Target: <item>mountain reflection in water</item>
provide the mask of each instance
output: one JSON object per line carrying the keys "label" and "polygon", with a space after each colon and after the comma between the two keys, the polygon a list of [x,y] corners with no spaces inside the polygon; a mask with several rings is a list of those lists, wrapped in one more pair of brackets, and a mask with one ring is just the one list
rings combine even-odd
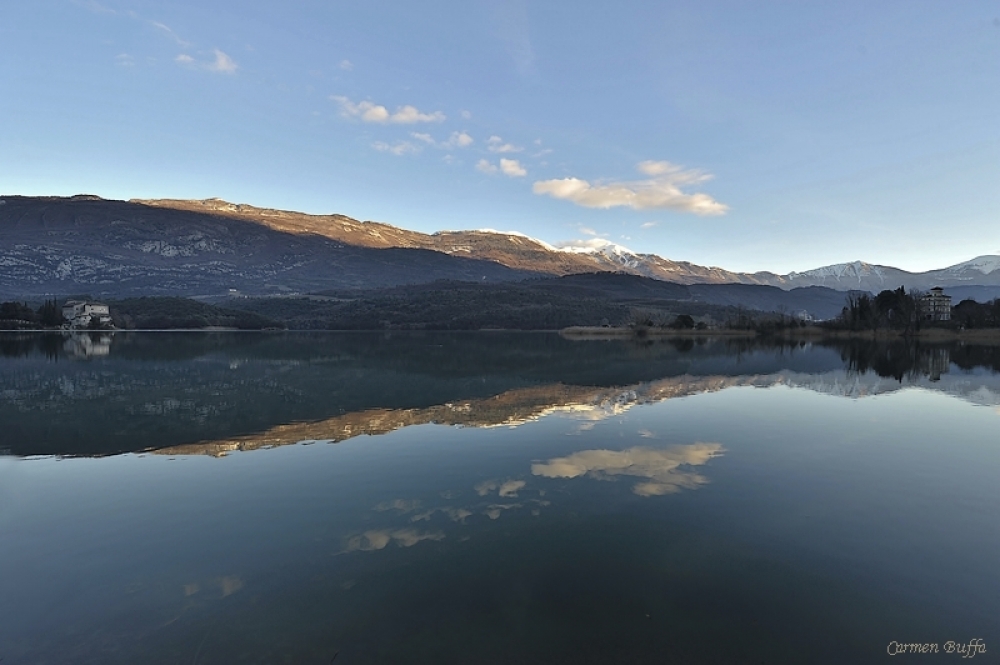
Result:
{"label": "mountain reflection in water", "polygon": [[[469,427],[513,426],[553,414],[584,420],[607,418],[632,406],[737,386],[769,387],[784,384],[852,398],[880,394],[915,386],[947,393],[979,404],[1000,405],[1000,353],[995,346],[900,344],[857,340],[819,344],[770,344],[756,340],[570,341],[551,334],[445,334],[78,333],[72,335],[0,334],[0,415],[10,426],[11,452],[18,455],[100,455],[151,449],[168,454],[221,454],[313,440],[334,442],[429,423]],[[99,419],[101,427],[85,426]]]}

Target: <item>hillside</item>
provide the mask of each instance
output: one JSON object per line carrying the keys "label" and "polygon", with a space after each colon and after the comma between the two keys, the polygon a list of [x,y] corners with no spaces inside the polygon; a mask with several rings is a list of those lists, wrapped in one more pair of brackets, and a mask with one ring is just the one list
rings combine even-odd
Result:
{"label": "hillside", "polygon": [[512,269],[492,261],[453,256],[422,248],[358,246],[286,225],[247,220],[213,211],[192,211],[86,197],[60,198],[5,197],[0,213],[0,298],[37,298],[52,294],[87,293],[100,298],[148,295],[219,295],[233,290],[253,294],[304,292],[333,288],[367,288],[448,279],[489,282],[522,279],[536,273]]}
{"label": "hillside", "polygon": [[226,302],[228,307],[244,309],[286,323],[290,328],[355,330],[388,329],[473,330],[486,328],[531,329],[556,329],[577,325],[620,324],[634,309],[653,311],[668,319],[682,313],[721,322],[737,319],[740,309],[793,314],[805,309],[815,318],[831,318],[839,314],[845,303],[846,293],[820,287],[787,291],[775,287],[754,285],[681,285],[640,276],[605,272],[526,280],[522,282],[489,284],[449,281],[362,291],[327,291],[312,297],[235,299]]}
{"label": "hillside", "polygon": [[[875,292],[888,288],[926,289],[936,286],[959,289],[983,301],[1000,296],[1000,256],[985,255],[941,270],[917,273],[857,261],[782,275],[769,272],[741,273],[635,252],[611,243],[596,247],[559,249],[521,234],[474,230],[419,233],[376,222],[362,222],[343,215],[314,215],[235,204],[217,199],[113,201],[82,195],[67,198],[0,196],[0,299],[33,298],[84,292],[104,298],[156,295],[220,297],[231,292],[252,295],[290,294],[342,289],[371,289],[446,280],[495,283],[538,277],[616,271],[682,285],[715,284],[777,287],[787,291],[811,286],[844,291],[857,289]],[[736,290],[731,294],[748,295],[754,292]],[[771,308],[742,301],[744,306]]]}

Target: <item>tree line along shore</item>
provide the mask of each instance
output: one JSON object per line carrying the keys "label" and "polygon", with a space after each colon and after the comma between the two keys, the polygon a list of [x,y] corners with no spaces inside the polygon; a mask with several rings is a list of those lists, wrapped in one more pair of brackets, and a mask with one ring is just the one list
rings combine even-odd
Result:
{"label": "tree line along shore", "polygon": [[[718,305],[689,301],[616,297],[580,297],[575,294],[545,293],[512,287],[501,290],[478,289],[473,286],[432,285],[424,288],[302,296],[229,299],[215,304],[189,298],[154,296],[103,301],[110,311],[109,322],[90,321],[85,327],[92,329],[111,328],[120,330],[225,328],[247,330],[283,329],[304,330],[562,330],[568,337],[754,335],[803,338],[840,337],[1000,340],[1000,298],[983,304],[967,299],[950,308],[945,318],[933,321],[926,310],[925,294],[895,289],[872,295],[865,293],[847,293],[840,316],[819,322],[785,311],[766,312],[737,305]],[[39,302],[11,301],[0,303],[0,330],[56,329],[72,327],[62,315],[62,306],[71,299],[88,300],[86,295]]]}

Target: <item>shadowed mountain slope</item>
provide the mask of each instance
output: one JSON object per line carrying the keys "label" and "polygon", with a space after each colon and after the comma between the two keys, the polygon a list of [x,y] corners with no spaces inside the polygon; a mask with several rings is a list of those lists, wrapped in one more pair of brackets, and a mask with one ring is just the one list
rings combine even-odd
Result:
{"label": "shadowed mountain slope", "polygon": [[368,288],[446,279],[488,282],[521,279],[536,273],[512,269],[492,261],[447,255],[427,248],[353,245],[292,225],[248,220],[212,211],[184,210],[152,206],[134,202],[107,201],[92,197],[54,198],[5,197],[0,213],[0,297],[42,297],[52,294],[85,293],[103,297],[138,295],[220,295],[232,289],[251,294],[303,292],[334,288]]}

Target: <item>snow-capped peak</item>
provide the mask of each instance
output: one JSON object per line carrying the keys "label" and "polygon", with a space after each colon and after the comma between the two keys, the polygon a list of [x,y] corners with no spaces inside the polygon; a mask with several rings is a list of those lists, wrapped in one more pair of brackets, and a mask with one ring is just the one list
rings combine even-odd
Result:
{"label": "snow-capped peak", "polygon": [[602,238],[589,238],[560,242],[555,246],[558,251],[573,253],[600,254],[611,256],[636,256],[632,250]]}
{"label": "snow-capped peak", "polygon": [[835,278],[840,279],[845,277],[858,278],[872,275],[882,277],[884,272],[878,267],[862,261],[855,261],[847,263],[834,264],[802,272],[792,272],[787,275],[789,278],[802,277],[825,278]]}
{"label": "snow-capped peak", "polygon": [[597,257],[601,257],[623,267],[636,268],[642,259],[634,252],[628,248],[602,238],[590,238],[562,242],[557,244],[558,251],[580,254],[586,254]]}
{"label": "snow-capped peak", "polygon": [[985,274],[989,274],[1000,269],[1000,255],[982,255],[971,260],[948,267],[944,271],[954,273],[963,272],[967,270],[975,270]]}

